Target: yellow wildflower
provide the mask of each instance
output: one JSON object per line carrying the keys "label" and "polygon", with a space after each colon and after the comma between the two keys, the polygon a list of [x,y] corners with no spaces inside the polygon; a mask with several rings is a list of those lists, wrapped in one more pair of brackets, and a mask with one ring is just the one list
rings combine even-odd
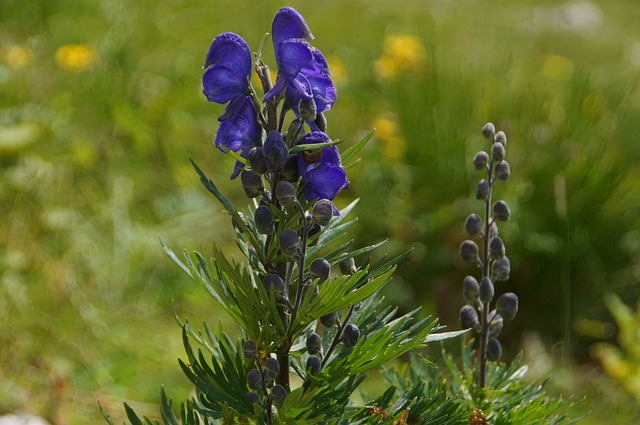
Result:
{"label": "yellow wildflower", "polygon": [[376,138],[382,142],[383,151],[384,155],[392,159],[397,159],[402,157],[406,150],[406,144],[403,138],[399,134],[400,130],[398,125],[395,121],[388,118],[379,117],[374,120],[372,125],[376,130]]}
{"label": "yellow wildflower", "polygon": [[396,79],[401,72],[410,72],[417,73],[421,71],[424,66],[427,57],[425,49],[420,40],[415,36],[403,34],[393,34],[386,37],[383,43],[383,54],[375,63],[375,69],[377,74],[385,79]]}
{"label": "yellow wildflower", "polygon": [[542,67],[542,74],[549,79],[560,81],[568,81],[572,77],[574,70],[574,65],[571,60],[563,56],[551,54],[547,56]]}
{"label": "yellow wildflower", "polygon": [[14,45],[2,48],[2,54],[4,62],[8,64],[12,68],[23,68],[32,63],[34,59],[34,56],[32,50],[25,46],[20,46]]}
{"label": "yellow wildflower", "polygon": [[67,44],[69,45],[64,45],[57,49],[55,56],[56,62],[61,68],[76,72],[79,72],[87,69],[95,64],[98,59],[98,54],[94,47],[87,44]]}

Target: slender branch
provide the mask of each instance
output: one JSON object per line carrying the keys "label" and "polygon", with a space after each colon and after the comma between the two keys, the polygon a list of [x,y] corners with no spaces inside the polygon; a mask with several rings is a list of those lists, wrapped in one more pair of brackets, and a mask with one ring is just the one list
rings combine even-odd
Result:
{"label": "slender branch", "polygon": [[[322,360],[321,364],[321,368],[323,368],[327,362],[330,356],[338,344],[341,338],[344,327],[341,323],[338,323],[338,331],[335,336],[330,346]],[[347,324],[355,308],[355,305],[351,305],[343,323]]]}

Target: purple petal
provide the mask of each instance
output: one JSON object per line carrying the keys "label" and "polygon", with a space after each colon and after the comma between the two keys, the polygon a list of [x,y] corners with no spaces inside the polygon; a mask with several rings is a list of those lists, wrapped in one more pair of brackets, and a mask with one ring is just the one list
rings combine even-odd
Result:
{"label": "purple petal", "polygon": [[203,88],[203,92],[209,101],[221,104],[225,104],[238,96],[243,95],[248,84],[246,76],[240,75],[236,72],[224,66],[215,65],[209,68],[205,71],[202,78]]}
{"label": "purple petal", "polygon": [[276,53],[276,57],[278,66],[278,71],[292,77],[296,76],[302,67],[312,62],[313,60],[312,48],[308,43],[296,40],[287,40],[279,45],[279,49]]}
{"label": "purple petal", "polygon": [[206,68],[212,65],[223,65],[235,71],[239,74],[246,75],[250,75],[252,66],[252,59],[251,52],[246,42],[238,35],[234,33],[227,32],[219,35],[214,39],[207,54],[204,67]]}
{"label": "purple petal", "polygon": [[346,178],[346,172],[338,165],[327,163],[322,163],[302,176],[303,191],[307,200],[320,199],[326,199],[333,200],[339,191],[343,188],[348,187],[348,181]]}
{"label": "purple petal", "polygon": [[287,80],[280,76],[277,79],[275,84],[270,91],[266,93],[263,99],[264,104],[265,103],[267,102],[287,88]]}
{"label": "purple petal", "polygon": [[[299,173],[302,175],[308,170],[319,163],[326,163],[334,165],[341,166],[341,158],[338,150],[336,146],[330,146],[330,147],[323,149],[321,158],[317,163],[309,164],[303,161],[300,153],[299,155]],[[324,133],[320,131],[314,131],[307,134],[300,140],[300,144],[313,144],[330,142],[330,138]]]}
{"label": "purple petal", "polygon": [[314,38],[302,15],[296,10],[290,7],[283,7],[275,15],[272,25],[272,30],[273,42],[276,50],[278,50],[280,44],[286,40],[293,39],[302,39],[311,40]]}

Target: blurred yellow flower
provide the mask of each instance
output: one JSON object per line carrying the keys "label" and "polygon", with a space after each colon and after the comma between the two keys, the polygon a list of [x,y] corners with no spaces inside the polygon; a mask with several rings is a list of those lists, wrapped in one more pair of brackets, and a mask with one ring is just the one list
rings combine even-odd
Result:
{"label": "blurred yellow flower", "polygon": [[4,61],[9,67],[14,68],[23,68],[32,63],[34,59],[33,51],[27,47],[14,45],[10,46],[3,47],[2,52],[2,56]]}
{"label": "blurred yellow flower", "polygon": [[373,120],[372,126],[376,131],[376,138],[382,142],[383,154],[391,159],[396,159],[400,158],[405,154],[406,148],[406,144],[403,138],[399,134],[399,127],[396,122],[388,118],[380,117]]}
{"label": "blurred yellow flower", "polygon": [[343,63],[337,56],[328,56],[327,60],[331,74],[332,81],[333,81],[335,86],[341,86],[345,84],[347,80],[347,73]]}
{"label": "blurred yellow flower", "polygon": [[98,54],[94,47],[86,44],[70,44],[59,47],[55,54],[55,61],[61,68],[76,72],[79,72],[87,69],[96,63],[98,59]]}
{"label": "blurred yellow flower", "polygon": [[385,79],[395,79],[402,73],[407,71],[417,73],[423,69],[427,56],[423,45],[417,37],[411,35],[399,34],[393,34],[386,37],[383,43],[383,54],[374,64],[376,73],[381,77]]}
{"label": "blurred yellow flower", "polygon": [[563,56],[551,54],[547,56],[542,67],[542,74],[549,79],[560,81],[568,81],[572,77],[574,70],[574,65],[571,60]]}

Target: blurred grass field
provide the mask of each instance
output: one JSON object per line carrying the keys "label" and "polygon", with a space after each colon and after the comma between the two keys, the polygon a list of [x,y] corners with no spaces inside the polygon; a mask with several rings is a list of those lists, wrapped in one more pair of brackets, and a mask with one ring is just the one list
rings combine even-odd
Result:
{"label": "blurred grass field", "polygon": [[[342,205],[360,196],[357,242],[363,244],[390,238],[385,251],[395,255],[413,245],[415,252],[398,271],[388,298],[410,309],[418,303],[456,329],[462,278],[471,271],[456,259],[465,217],[479,205],[471,198],[477,177],[470,162],[476,151],[487,148],[479,130],[490,120],[507,133],[512,179],[496,190],[511,206],[514,218],[500,229],[512,262],[512,278],[499,290],[519,293],[521,316],[504,328],[510,356],[525,346],[535,373],[552,374],[550,390],[581,400],[580,411],[594,413],[581,423],[638,423],[638,405],[616,380],[602,373],[590,347],[598,341],[616,342],[616,328],[601,298],[614,291],[628,304],[635,304],[640,290],[640,8],[635,1],[402,1],[290,2],[304,15],[333,70],[339,98],[329,115],[329,134],[350,144],[375,126],[376,138],[364,151],[362,163],[350,170],[351,188],[336,201]],[[213,149],[212,141],[222,106],[207,103],[200,91],[201,66],[212,37],[223,31],[238,32],[256,50],[281,2],[122,0],[5,0],[0,8],[0,322],[0,413],[26,409],[60,425],[99,421],[98,399],[118,422],[123,399],[154,416],[161,383],[179,401],[190,393],[175,359],[182,355],[180,331],[171,314],[172,299],[179,315],[216,324],[219,318],[212,302],[161,251],[159,235],[176,251],[230,244],[229,219],[201,187],[187,159],[193,157],[222,190],[241,205],[245,203],[237,184],[228,181],[234,162]]]}

